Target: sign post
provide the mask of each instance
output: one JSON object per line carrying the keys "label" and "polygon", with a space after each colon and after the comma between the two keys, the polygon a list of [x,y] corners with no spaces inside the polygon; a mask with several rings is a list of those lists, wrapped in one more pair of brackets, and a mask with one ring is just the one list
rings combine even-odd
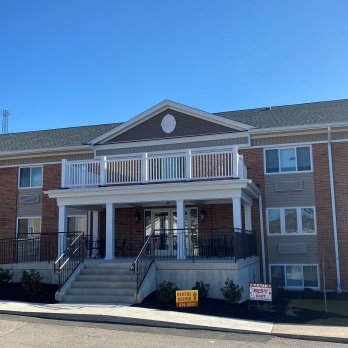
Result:
{"label": "sign post", "polygon": [[272,286],[271,284],[253,283],[249,283],[249,311],[250,309],[250,301],[259,301],[272,302]]}
{"label": "sign post", "polygon": [[176,292],[176,308],[177,308],[198,307],[199,303],[198,302],[198,290],[179,290],[177,291]]}

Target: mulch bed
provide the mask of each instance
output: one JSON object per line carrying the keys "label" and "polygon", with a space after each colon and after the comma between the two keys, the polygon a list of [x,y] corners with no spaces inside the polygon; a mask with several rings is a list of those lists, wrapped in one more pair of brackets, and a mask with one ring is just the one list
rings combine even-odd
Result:
{"label": "mulch bed", "polygon": [[[249,302],[247,301],[241,304],[234,304],[232,305],[223,300],[220,300],[207,298],[201,301],[199,308],[183,308],[177,309],[174,303],[165,303],[157,301],[156,292],[154,292],[144,299],[142,303],[134,305],[140,307],[157,309],[161,310],[178,311],[182,312],[216,316],[221,317],[235,318],[283,323],[299,323],[304,324],[312,320],[321,319],[337,318],[339,317],[346,318],[345,316],[341,316],[336,313],[326,313],[322,311],[303,309],[289,308],[285,302],[279,305],[264,303],[251,303],[249,308]],[[290,294],[290,296],[298,296],[298,292],[297,294]]]}
{"label": "mulch bed", "polygon": [[42,283],[42,289],[39,294],[35,296],[31,296],[26,293],[23,289],[20,283],[9,283],[0,287],[0,300],[22,301],[24,302],[47,303],[47,304],[52,303],[56,303],[55,298],[55,293],[58,289],[57,285],[48,284]]}

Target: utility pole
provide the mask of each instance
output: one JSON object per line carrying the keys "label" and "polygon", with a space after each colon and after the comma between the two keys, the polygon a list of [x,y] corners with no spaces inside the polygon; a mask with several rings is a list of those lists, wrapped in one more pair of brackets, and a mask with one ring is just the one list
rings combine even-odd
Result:
{"label": "utility pole", "polygon": [[5,109],[3,110],[2,111],[2,134],[4,134],[8,133],[8,119],[10,114],[9,110]]}

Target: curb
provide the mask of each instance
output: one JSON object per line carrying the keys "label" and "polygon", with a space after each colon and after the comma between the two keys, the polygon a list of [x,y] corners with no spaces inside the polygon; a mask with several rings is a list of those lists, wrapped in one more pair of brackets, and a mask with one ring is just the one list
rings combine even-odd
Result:
{"label": "curb", "polygon": [[147,319],[139,319],[124,317],[103,315],[81,314],[69,314],[30,312],[12,311],[0,310],[0,314],[18,316],[24,316],[43,319],[58,320],[67,321],[112,324],[133,325],[137,326],[165,328],[170,329],[170,328],[186,330],[200,330],[220,332],[244,334],[265,335],[272,335],[271,331],[270,333],[260,331],[244,330],[207,326],[188,324],[184,324],[172,322]]}
{"label": "curb", "polygon": [[104,315],[82,314],[68,314],[37,312],[8,311],[4,310],[0,310],[0,314],[25,317],[25,316],[30,317],[43,319],[56,320],[90,323],[119,324],[126,325],[132,325],[146,327],[153,327],[170,329],[195,330],[199,330],[220,332],[244,334],[260,335],[303,340],[318,341],[330,343],[348,343],[348,339],[341,337],[332,337],[312,335],[305,335],[274,332],[272,331],[268,333],[260,331],[244,330],[234,329],[188,324],[184,324],[165,321],[146,319],[140,319],[124,317]]}

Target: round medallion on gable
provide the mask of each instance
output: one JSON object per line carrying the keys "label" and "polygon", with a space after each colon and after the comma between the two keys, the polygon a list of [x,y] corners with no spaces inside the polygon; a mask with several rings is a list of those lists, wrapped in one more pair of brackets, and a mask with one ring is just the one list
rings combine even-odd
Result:
{"label": "round medallion on gable", "polygon": [[162,130],[166,133],[168,134],[173,132],[176,126],[176,121],[173,115],[167,114],[167,115],[163,117],[161,124]]}

